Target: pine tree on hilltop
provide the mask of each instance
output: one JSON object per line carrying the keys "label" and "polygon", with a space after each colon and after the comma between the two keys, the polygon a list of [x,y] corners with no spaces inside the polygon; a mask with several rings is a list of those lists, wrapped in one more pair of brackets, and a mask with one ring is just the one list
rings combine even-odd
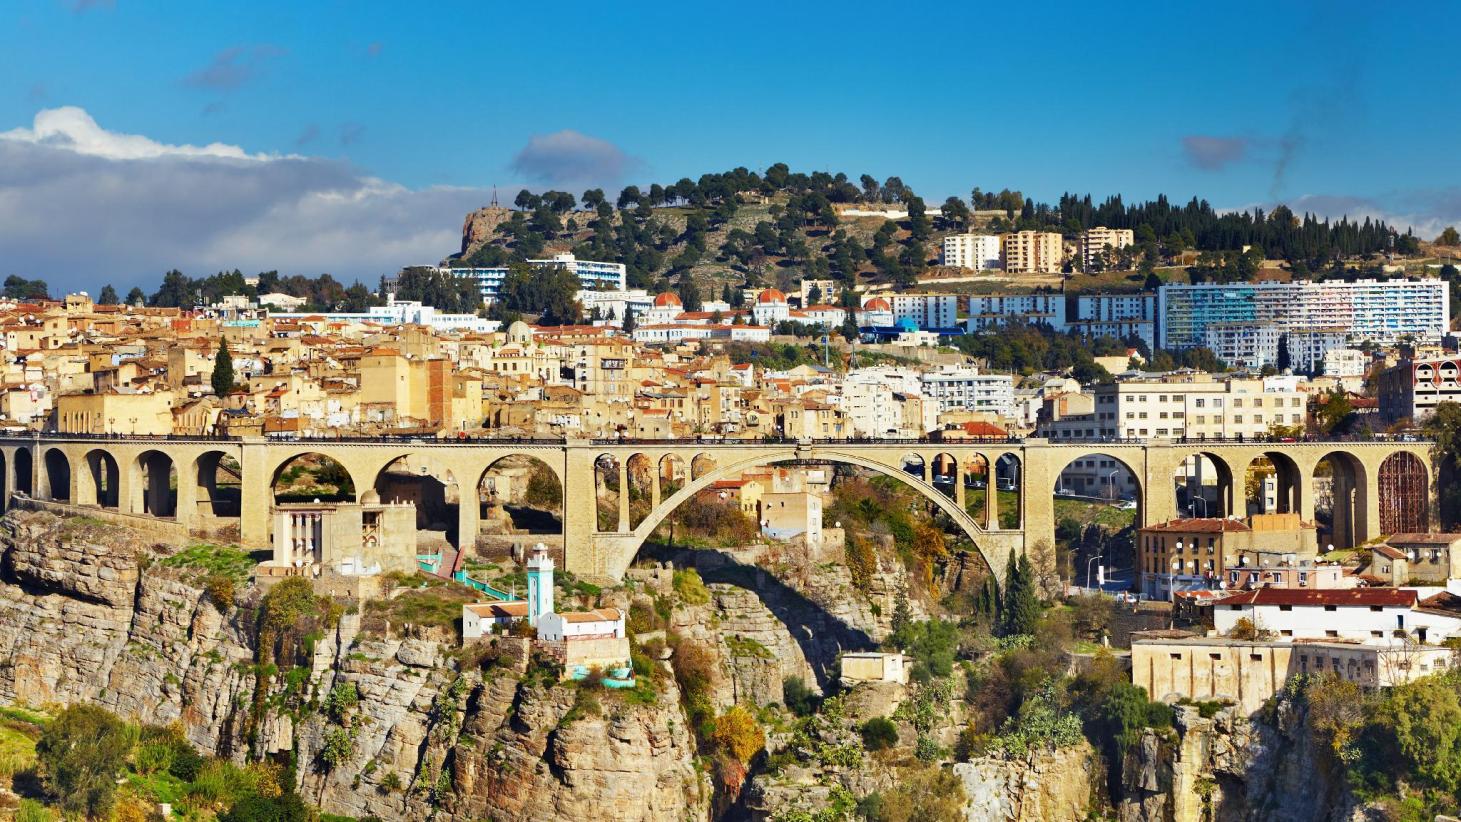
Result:
{"label": "pine tree on hilltop", "polygon": [[211,385],[214,393],[220,400],[226,397],[233,389],[235,377],[231,355],[226,345],[226,341],[220,340],[219,348],[215,357],[213,370],[211,378]]}

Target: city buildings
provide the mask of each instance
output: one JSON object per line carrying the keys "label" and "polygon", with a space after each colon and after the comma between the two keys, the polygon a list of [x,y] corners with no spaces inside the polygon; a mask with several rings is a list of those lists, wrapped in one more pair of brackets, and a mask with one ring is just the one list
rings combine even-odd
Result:
{"label": "city buildings", "polygon": [[1256,514],[1245,521],[1231,518],[1205,517],[1173,520],[1140,528],[1138,535],[1138,568],[1143,594],[1152,599],[1170,600],[1175,591],[1221,587],[1229,568],[1263,568],[1311,562],[1318,553],[1315,524],[1301,522],[1297,514]]}
{"label": "city buildings", "polygon": [[957,320],[959,297],[954,294],[945,294],[894,293],[878,295],[889,303],[895,323],[906,320],[915,324],[918,329],[926,330],[955,328],[958,324]]}
{"label": "city buildings", "polygon": [[1005,374],[984,374],[975,368],[965,367],[946,366],[926,372],[922,376],[923,393],[936,402],[940,413],[956,410],[985,412],[1002,417],[1011,416],[1014,412],[1013,376]]}
{"label": "city buildings", "polygon": [[1076,331],[1086,338],[1113,337],[1120,339],[1139,338],[1151,349],[1156,346],[1156,295],[1149,293],[1130,294],[1081,294],[1074,298],[1074,311],[1068,313],[1067,329]]}
{"label": "city buildings", "polygon": [[968,307],[965,328],[968,333],[975,333],[1006,324],[1035,324],[1046,325],[1057,331],[1064,331],[1067,327],[1066,315],[1067,299],[1062,293],[1037,293],[1020,295],[975,295],[967,298]]}
{"label": "city buildings", "polygon": [[1197,440],[1265,436],[1278,427],[1287,428],[1303,425],[1306,415],[1306,397],[1291,381],[1275,378],[1238,378],[1218,379],[1206,374],[1184,374],[1164,377],[1131,379],[1095,386],[1090,416],[1075,412],[1041,425],[1041,434],[1062,441],[1087,439],[1181,437]]}
{"label": "city buildings", "polygon": [[1064,258],[1062,238],[1059,233],[1028,230],[1001,235],[1001,255],[1004,269],[1009,273],[1060,273]]}
{"label": "city buildings", "polygon": [[1360,280],[1349,282],[1337,280],[1222,284],[1164,285],[1158,291],[1159,346],[1170,350],[1218,345],[1251,367],[1280,363],[1280,343],[1287,335],[1343,330],[1343,341],[1334,332],[1305,344],[1303,356],[1310,366],[1323,360],[1323,351],[1341,344],[1373,343],[1387,346],[1406,341],[1436,342],[1450,329],[1448,283],[1443,280]]}
{"label": "city buildings", "polygon": [[1380,413],[1388,421],[1409,420],[1417,424],[1431,418],[1440,402],[1461,402],[1461,358],[1447,358],[1416,361],[1405,359],[1379,374],[1377,389]]}
{"label": "city buildings", "polygon": [[941,261],[945,266],[976,270],[988,270],[1000,267],[1001,255],[1001,240],[997,235],[975,234],[952,234],[943,240]]}
{"label": "city buildings", "polygon": [[1079,256],[1083,271],[1094,272],[1110,266],[1110,261],[1101,259],[1111,252],[1134,245],[1134,232],[1130,229],[1113,229],[1102,226],[1089,228],[1081,234],[1079,242]]}

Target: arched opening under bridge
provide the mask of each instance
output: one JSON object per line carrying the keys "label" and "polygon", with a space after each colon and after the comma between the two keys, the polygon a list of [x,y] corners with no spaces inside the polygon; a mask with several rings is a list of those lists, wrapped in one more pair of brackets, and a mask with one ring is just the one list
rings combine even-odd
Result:
{"label": "arched opening under bridge", "polygon": [[69,460],[63,451],[58,448],[51,448],[45,451],[43,465],[46,484],[44,496],[48,499],[64,502],[71,502],[71,468]]}
{"label": "arched opening under bridge", "polygon": [[131,511],[156,517],[169,518],[176,516],[178,480],[176,466],[170,455],[158,450],[148,450],[138,455],[131,469],[133,478],[132,489],[133,498],[129,506]]}
{"label": "arched opening under bridge", "polygon": [[450,544],[460,544],[457,532],[459,525],[460,488],[451,471],[436,464],[431,457],[418,454],[407,454],[394,459],[379,470],[372,485],[382,504],[409,504],[414,507],[418,549],[424,552]]}
{"label": "arched opening under bridge", "polygon": [[85,455],[85,472],[89,482],[85,484],[89,494],[84,492],[78,504],[93,504],[106,509],[118,509],[120,505],[120,468],[115,458],[107,450],[95,449]]}
{"label": "arched opening under bridge", "polygon": [[318,453],[304,452],[290,457],[279,464],[274,470],[270,485],[275,504],[286,503],[334,502],[357,502],[355,481],[347,469],[336,460]]}
{"label": "arched opening under bridge", "polygon": [[1380,533],[1387,535],[1402,533],[1423,533],[1429,530],[1430,517],[1429,504],[1429,472],[1422,460],[1408,452],[1397,452],[1387,457],[1380,465],[1378,473],[1378,486],[1380,521]]}
{"label": "arched opening under bridge", "polygon": [[520,536],[561,536],[563,529],[564,501],[562,483],[550,466],[538,458],[523,454],[515,454],[498,459],[484,471],[478,482],[480,537],[485,539]]}

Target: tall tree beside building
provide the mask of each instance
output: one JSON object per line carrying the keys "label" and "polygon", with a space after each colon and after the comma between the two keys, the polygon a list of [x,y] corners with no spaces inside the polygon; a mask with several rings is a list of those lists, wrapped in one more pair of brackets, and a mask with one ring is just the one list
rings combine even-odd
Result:
{"label": "tall tree beside building", "polygon": [[107,305],[114,305],[118,303],[118,295],[115,289],[112,285],[108,284],[102,288],[97,301],[98,304]]}
{"label": "tall tree beside building", "polygon": [[631,334],[637,326],[637,322],[633,306],[626,303],[625,314],[623,322],[622,329],[625,334]]}
{"label": "tall tree beside building", "polygon": [[145,292],[139,287],[134,286],[129,292],[126,298],[126,304],[133,306],[140,306],[144,304],[146,300]]}
{"label": "tall tree beside building", "polygon": [[227,396],[234,387],[235,377],[232,359],[225,340],[220,340],[219,348],[215,357],[211,380],[211,386],[215,395],[221,399]]}
{"label": "tall tree beside building", "polygon": [[999,625],[1001,637],[1025,634],[1033,634],[1040,615],[1040,606],[1036,595],[1034,575],[1028,557],[1022,554],[1017,560],[1012,552],[1009,558],[1005,574],[1006,580],[1002,603]]}

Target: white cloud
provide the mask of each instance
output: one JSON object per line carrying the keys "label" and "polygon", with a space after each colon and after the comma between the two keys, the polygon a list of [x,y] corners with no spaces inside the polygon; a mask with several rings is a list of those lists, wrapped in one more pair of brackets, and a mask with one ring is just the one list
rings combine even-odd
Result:
{"label": "white cloud", "polygon": [[67,106],[42,110],[35,115],[32,128],[18,128],[0,133],[0,140],[41,145],[68,150],[85,155],[118,160],[132,160],[174,156],[187,157],[211,157],[252,160],[278,159],[275,155],[260,154],[250,155],[237,146],[214,142],[206,146],[172,145],[157,142],[145,136],[106,131],[81,107]]}
{"label": "white cloud", "polygon": [[108,132],[79,107],[41,111],[32,127],[0,132],[0,277],[14,273],[48,280],[54,290],[97,289],[108,281],[124,291],[133,284],[151,290],[166,270],[175,267],[195,276],[237,267],[248,273],[275,268],[286,274],[328,272],[347,282],[357,278],[373,287],[379,276],[411,263],[433,262],[458,249],[463,215],[489,201],[490,191],[447,187],[411,188],[365,175],[347,164],[318,157],[249,153],[241,147],[218,143],[205,146],[168,145],[144,136]]}

